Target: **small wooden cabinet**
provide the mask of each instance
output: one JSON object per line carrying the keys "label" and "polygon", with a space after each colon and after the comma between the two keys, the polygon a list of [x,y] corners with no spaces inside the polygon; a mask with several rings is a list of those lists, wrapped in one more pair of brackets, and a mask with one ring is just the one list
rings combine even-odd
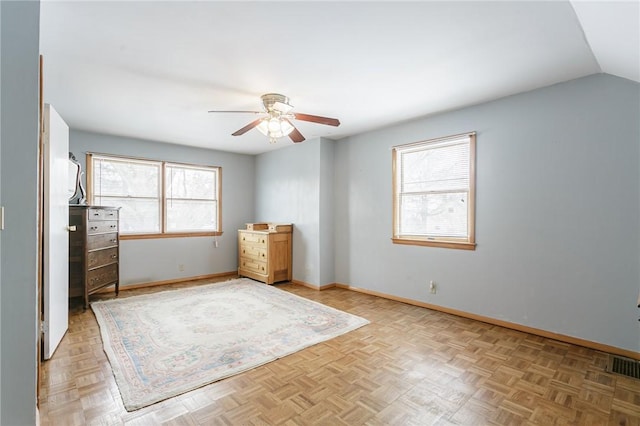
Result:
{"label": "small wooden cabinet", "polygon": [[69,297],[83,297],[84,308],[88,308],[89,295],[107,286],[115,285],[116,297],[119,292],[119,208],[112,207],[77,205],[70,205],[69,210]]}
{"label": "small wooden cabinet", "polygon": [[290,281],[292,277],[292,225],[288,224],[284,225],[267,224],[267,229],[261,230],[255,230],[256,226],[248,223],[247,230],[238,230],[238,247],[239,251],[238,262],[238,275],[248,277],[269,284],[282,281]]}

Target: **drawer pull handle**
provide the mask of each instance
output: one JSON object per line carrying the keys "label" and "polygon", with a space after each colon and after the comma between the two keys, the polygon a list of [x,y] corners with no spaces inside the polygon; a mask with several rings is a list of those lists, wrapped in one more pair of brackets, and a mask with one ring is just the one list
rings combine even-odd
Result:
{"label": "drawer pull handle", "polygon": [[94,216],[98,216],[101,214],[98,212],[94,212],[93,214]]}
{"label": "drawer pull handle", "polygon": [[117,239],[111,239],[110,242],[115,243],[117,242]]}
{"label": "drawer pull handle", "polygon": [[116,259],[118,257],[116,256],[118,255],[115,254],[111,255],[112,260],[113,259]]}
{"label": "drawer pull handle", "polygon": [[110,225],[110,228],[116,228],[116,227],[115,223],[114,225]]}
{"label": "drawer pull handle", "polygon": [[90,229],[92,230],[96,230],[99,228],[96,226],[91,226]]}

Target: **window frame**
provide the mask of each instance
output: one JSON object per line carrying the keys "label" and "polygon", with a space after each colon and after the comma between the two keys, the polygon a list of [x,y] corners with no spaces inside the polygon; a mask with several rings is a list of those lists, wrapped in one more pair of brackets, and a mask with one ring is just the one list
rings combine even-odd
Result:
{"label": "window frame", "polygon": [[[188,163],[184,163],[118,155],[87,152],[86,157],[87,181],[87,199],[89,204],[93,206],[95,195],[93,185],[93,160],[95,157],[100,158],[113,159],[114,161],[135,162],[147,162],[151,164],[159,164],[159,170],[160,176],[158,206],[160,213],[159,220],[160,232],[155,232],[143,233],[139,232],[133,233],[120,233],[120,240],[148,239],[189,237],[220,236],[223,234],[222,229],[222,167]],[[166,172],[166,165],[189,168],[204,169],[210,169],[214,171],[216,175],[216,217],[217,229],[212,231],[167,231],[167,219]]]}
{"label": "window frame", "polygon": [[[414,245],[469,250],[475,250],[476,245],[475,238],[475,193],[476,189],[475,174],[476,150],[476,132],[471,132],[421,141],[392,147],[392,201],[393,217],[392,240],[393,244]],[[400,198],[402,194],[400,190],[400,152],[410,149],[423,148],[424,150],[433,149],[438,145],[466,138],[469,138],[469,185],[467,193],[467,237],[443,237],[439,236],[400,234]]]}

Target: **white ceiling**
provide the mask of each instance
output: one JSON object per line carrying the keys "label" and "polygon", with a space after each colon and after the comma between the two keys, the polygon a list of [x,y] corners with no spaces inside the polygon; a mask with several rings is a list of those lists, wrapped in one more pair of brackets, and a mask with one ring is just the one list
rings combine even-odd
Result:
{"label": "white ceiling", "polygon": [[609,73],[640,82],[640,1],[621,2],[373,2],[351,1],[334,2],[102,1],[41,1],[41,51],[44,57],[44,99],[55,107],[72,128],[243,153],[259,153],[292,145],[287,137],[272,145],[255,129],[237,138],[230,134],[256,118],[250,114],[208,114],[208,110],[255,110],[261,107],[259,96],[270,91],[288,95],[297,112],[339,118],[342,124],[339,128],[298,121],[294,122],[307,139],[322,137],[338,139],[398,122],[474,104],[600,72]]}

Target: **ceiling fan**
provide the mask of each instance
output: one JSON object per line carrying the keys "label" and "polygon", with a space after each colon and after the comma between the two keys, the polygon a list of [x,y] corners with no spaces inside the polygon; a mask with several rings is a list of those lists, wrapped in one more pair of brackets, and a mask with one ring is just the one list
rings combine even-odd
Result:
{"label": "ceiling fan", "polygon": [[272,93],[268,93],[261,96],[262,102],[264,107],[264,111],[227,111],[211,110],[210,113],[243,113],[266,114],[266,115],[253,121],[232,134],[234,136],[239,136],[256,127],[260,132],[269,137],[270,142],[275,143],[279,137],[288,136],[295,144],[304,141],[304,137],[292,123],[293,119],[338,127],[340,123],[338,119],[293,112],[293,107],[289,102],[289,98],[281,94]]}

